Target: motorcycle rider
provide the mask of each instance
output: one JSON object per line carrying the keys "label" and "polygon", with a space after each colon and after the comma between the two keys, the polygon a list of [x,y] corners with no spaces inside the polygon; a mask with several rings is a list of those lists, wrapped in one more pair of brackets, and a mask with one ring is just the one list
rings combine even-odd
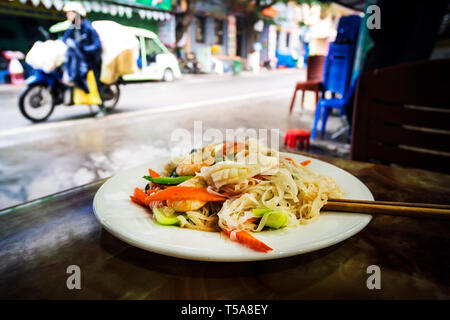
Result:
{"label": "motorcycle rider", "polygon": [[[101,62],[102,64],[101,57],[102,48],[99,36],[95,29],[93,28],[91,22],[86,17],[86,11],[80,2],[73,1],[66,4],[63,9],[66,14],[67,19],[71,22],[71,26],[65,32],[62,39],[69,48],[75,48],[80,51],[89,70],[93,70],[100,97],[102,97],[102,86],[100,82]],[[99,107],[99,111],[97,116],[103,116],[107,113],[102,103]]]}

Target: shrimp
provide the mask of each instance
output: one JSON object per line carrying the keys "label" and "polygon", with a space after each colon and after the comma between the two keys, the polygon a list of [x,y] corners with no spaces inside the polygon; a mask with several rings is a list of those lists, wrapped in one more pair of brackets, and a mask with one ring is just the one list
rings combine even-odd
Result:
{"label": "shrimp", "polygon": [[225,157],[229,155],[234,155],[244,150],[245,150],[245,143],[241,142],[236,142],[230,141],[232,142],[225,142],[222,147],[222,149],[221,151],[224,157]]}
{"label": "shrimp", "polygon": [[192,154],[179,163],[177,167],[176,172],[179,176],[191,175],[195,175],[195,173],[199,172],[202,167],[214,165],[215,161],[213,154],[214,150],[214,145],[209,145],[205,147],[200,151]]}
{"label": "shrimp", "polygon": [[[207,202],[203,201],[191,200],[176,200],[178,201],[171,200],[167,200],[167,205],[173,209],[178,212],[184,212],[197,210],[204,206]],[[202,177],[194,177],[178,185],[181,186],[189,186],[193,187],[206,188],[206,183]]]}

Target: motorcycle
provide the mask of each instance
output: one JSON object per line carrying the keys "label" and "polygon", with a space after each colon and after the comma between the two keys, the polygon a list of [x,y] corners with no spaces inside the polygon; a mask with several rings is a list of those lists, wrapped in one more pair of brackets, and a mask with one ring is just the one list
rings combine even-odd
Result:
{"label": "motorcycle", "polygon": [[182,69],[184,73],[188,73],[199,74],[201,73],[201,65],[196,58],[195,54],[191,52],[190,52],[186,54],[186,58],[182,63]]}
{"label": "motorcycle", "polygon": [[[63,73],[61,67],[50,73],[47,73],[42,70],[36,70],[35,74],[26,79],[27,86],[20,95],[19,100],[19,108],[24,117],[33,122],[39,122],[47,120],[53,112],[55,107],[59,105],[64,105],[69,106],[73,105],[73,87],[66,86],[63,82]],[[102,84],[102,95],[103,105],[107,112],[113,110],[119,101],[120,92],[119,82],[109,85]]]}

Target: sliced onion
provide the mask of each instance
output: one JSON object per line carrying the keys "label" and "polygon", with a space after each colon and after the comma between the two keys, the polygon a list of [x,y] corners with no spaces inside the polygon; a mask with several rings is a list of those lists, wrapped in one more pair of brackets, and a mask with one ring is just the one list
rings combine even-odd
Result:
{"label": "sliced onion", "polygon": [[262,175],[268,175],[267,173],[271,171],[272,170],[279,168],[279,165],[275,165],[277,166],[274,166],[265,170],[261,171],[260,174],[260,175],[264,176]]}
{"label": "sliced onion", "polygon": [[151,209],[156,208],[160,208],[165,206],[164,201],[151,201],[150,203],[149,201],[149,206]]}
{"label": "sliced onion", "polygon": [[229,196],[224,194],[222,194],[213,190],[211,186],[208,186],[207,189],[208,192],[215,195],[227,198],[229,198]]}

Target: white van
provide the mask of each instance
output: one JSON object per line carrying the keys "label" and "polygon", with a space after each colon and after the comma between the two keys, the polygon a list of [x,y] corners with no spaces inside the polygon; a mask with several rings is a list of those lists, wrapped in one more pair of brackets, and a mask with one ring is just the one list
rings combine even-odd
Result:
{"label": "white van", "polygon": [[[165,46],[158,38],[156,34],[148,30],[139,28],[123,26],[132,31],[138,39],[140,48],[139,53],[138,65],[139,69],[136,73],[123,76],[123,81],[134,81],[155,80],[172,81],[181,77],[181,73],[177,59]],[[63,21],[52,26],[49,30],[52,33],[63,33],[70,25],[70,21]]]}
{"label": "white van", "polygon": [[123,80],[128,81],[151,80],[156,80],[171,81],[180,78],[181,74],[177,59],[164,45],[158,38],[156,34],[148,30],[131,27],[127,27],[135,34],[139,41],[140,47],[140,55],[138,61],[139,71],[133,74],[123,76]]}

